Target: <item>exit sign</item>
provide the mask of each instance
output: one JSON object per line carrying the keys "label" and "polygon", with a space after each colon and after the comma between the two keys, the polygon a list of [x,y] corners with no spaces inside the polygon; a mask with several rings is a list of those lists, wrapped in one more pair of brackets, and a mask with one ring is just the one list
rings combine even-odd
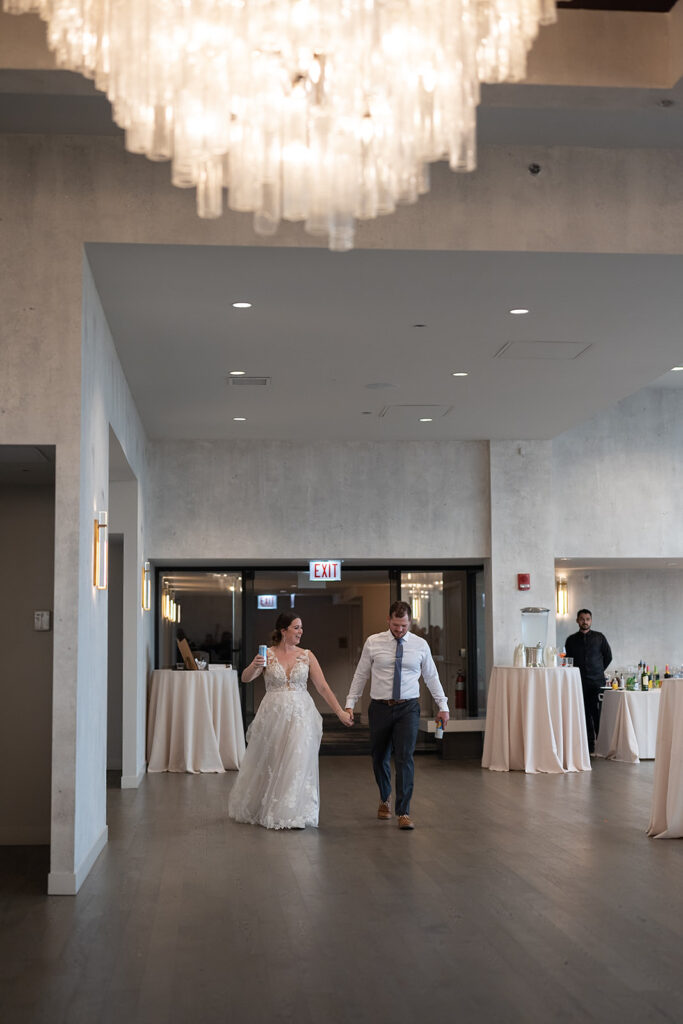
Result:
{"label": "exit sign", "polygon": [[311,560],[309,563],[309,580],[314,581],[322,582],[329,581],[340,581],[341,577],[341,560]]}

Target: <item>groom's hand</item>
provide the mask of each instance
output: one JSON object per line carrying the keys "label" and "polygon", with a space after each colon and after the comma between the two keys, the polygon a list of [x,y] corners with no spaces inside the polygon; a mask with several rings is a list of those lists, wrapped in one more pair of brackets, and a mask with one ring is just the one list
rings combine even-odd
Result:
{"label": "groom's hand", "polygon": [[448,711],[439,711],[436,716],[436,720],[441,719],[443,725],[445,726],[448,721],[450,716]]}

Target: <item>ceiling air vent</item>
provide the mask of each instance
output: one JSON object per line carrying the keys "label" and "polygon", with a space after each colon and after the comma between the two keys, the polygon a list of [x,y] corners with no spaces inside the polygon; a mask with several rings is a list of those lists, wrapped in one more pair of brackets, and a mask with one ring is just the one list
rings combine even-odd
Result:
{"label": "ceiling air vent", "polygon": [[591,343],[577,342],[546,341],[534,340],[507,341],[495,354],[494,358],[517,359],[535,359],[568,360],[575,359],[591,347]]}
{"label": "ceiling air vent", "polygon": [[268,386],[271,381],[271,377],[247,376],[241,376],[239,377],[230,377],[226,378],[226,382],[231,386],[240,387],[261,387]]}
{"label": "ceiling air vent", "polygon": [[388,417],[392,420],[402,419],[406,422],[416,421],[422,418],[436,419],[441,418],[446,415],[452,410],[453,406],[407,404],[396,404],[383,407],[378,416],[382,418]]}

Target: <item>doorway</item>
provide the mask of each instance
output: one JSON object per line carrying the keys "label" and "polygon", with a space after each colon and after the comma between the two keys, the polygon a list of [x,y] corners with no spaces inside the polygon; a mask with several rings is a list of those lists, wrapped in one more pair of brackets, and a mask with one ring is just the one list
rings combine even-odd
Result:
{"label": "doorway", "polygon": [[107,689],[107,774],[108,784],[120,785],[123,765],[123,663],[124,541],[123,535],[110,533],[108,556],[108,580],[107,609],[108,621],[107,636],[108,658]]}
{"label": "doorway", "polygon": [[[7,784],[0,787],[0,846],[49,846],[51,837],[52,720],[55,497],[55,446],[0,445],[0,535],[4,538],[2,566],[3,585],[0,589],[0,615],[6,640],[3,651],[3,670],[0,676],[0,697],[3,712],[0,716],[0,775]],[[42,855],[36,863],[39,871],[47,870],[47,860]],[[26,850],[17,854],[20,863],[25,863]]]}
{"label": "doorway", "polygon": [[[452,718],[477,718],[485,709],[485,690],[484,573],[481,567],[462,568],[425,570],[408,569],[400,571],[400,597],[411,605],[413,614],[412,631],[426,640],[430,647],[449,706]],[[430,709],[431,697],[425,686],[421,683],[421,706],[428,716],[437,711],[435,707]]]}
{"label": "doorway", "polygon": [[[304,625],[303,647],[310,645],[320,663],[328,683],[343,707],[365,637],[386,628],[387,610],[397,589],[397,582],[387,569],[344,568],[343,580],[336,582],[311,581],[307,569],[266,569],[245,571],[245,663],[249,661],[261,643],[271,643],[271,635],[278,613],[294,609]],[[264,693],[263,678],[259,676],[244,695],[248,718],[257,710]],[[313,689],[312,695],[321,714],[330,710]],[[366,712],[370,694],[366,691],[360,706],[361,718]]]}

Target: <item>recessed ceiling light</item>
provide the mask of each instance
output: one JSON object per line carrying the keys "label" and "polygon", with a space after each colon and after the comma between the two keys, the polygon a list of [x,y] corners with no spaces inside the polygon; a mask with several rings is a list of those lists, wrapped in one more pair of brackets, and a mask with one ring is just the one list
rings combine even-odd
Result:
{"label": "recessed ceiling light", "polygon": [[397,387],[395,384],[387,382],[372,382],[365,385],[366,389],[376,390],[389,389],[393,389]]}
{"label": "recessed ceiling light", "polygon": [[233,417],[233,420],[237,422],[242,422],[246,421],[246,417]]}
{"label": "recessed ceiling light", "polygon": [[426,327],[426,324],[424,323],[417,323],[413,324],[414,329],[415,328],[422,328]]}
{"label": "recessed ceiling light", "polygon": [[529,313],[529,309],[525,308],[513,308],[508,311],[512,315],[524,315]]}
{"label": "recessed ceiling light", "polygon": [[432,418],[426,417],[425,418],[421,418],[420,417],[419,422],[432,422],[433,420]]}
{"label": "recessed ceiling light", "polygon": [[252,304],[249,302],[236,302],[232,303],[233,308],[243,309],[251,308]]}
{"label": "recessed ceiling light", "polygon": [[683,366],[675,366],[671,368],[671,372],[678,372],[683,371]]}
{"label": "recessed ceiling light", "polygon": [[233,370],[228,373],[232,376],[241,376],[245,375],[246,371],[242,370]]}
{"label": "recessed ceiling light", "polygon": [[454,371],[456,372],[452,372],[452,376],[457,377],[464,377],[468,376],[468,372],[460,371]]}

